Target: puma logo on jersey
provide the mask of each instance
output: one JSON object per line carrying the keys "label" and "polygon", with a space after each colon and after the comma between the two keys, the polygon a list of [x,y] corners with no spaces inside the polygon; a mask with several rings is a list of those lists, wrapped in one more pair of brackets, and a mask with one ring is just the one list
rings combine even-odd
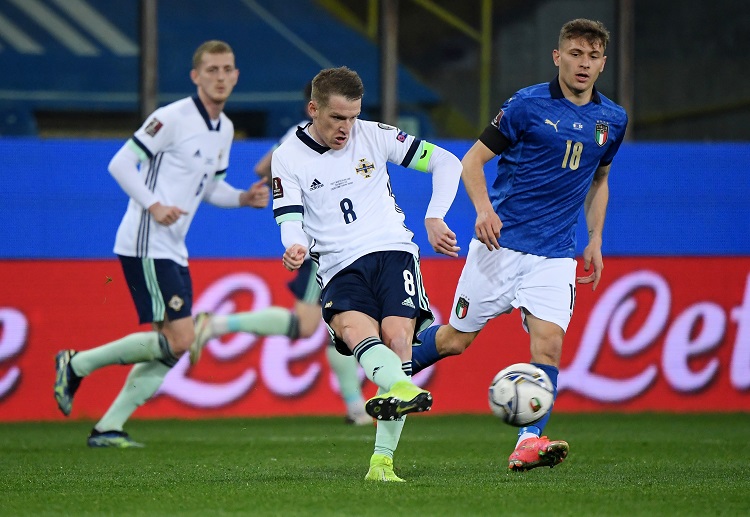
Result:
{"label": "puma logo on jersey", "polygon": [[554,123],[550,120],[549,119],[545,119],[545,124],[550,125],[554,127],[556,132],[558,131],[557,124],[561,121],[559,120]]}
{"label": "puma logo on jersey", "polygon": [[324,186],[322,182],[320,182],[316,177],[311,184],[309,190],[312,191],[320,188]]}
{"label": "puma logo on jersey", "polygon": [[406,298],[402,303],[403,306],[406,306],[411,308],[415,308],[415,306],[411,298],[409,297],[410,298]]}

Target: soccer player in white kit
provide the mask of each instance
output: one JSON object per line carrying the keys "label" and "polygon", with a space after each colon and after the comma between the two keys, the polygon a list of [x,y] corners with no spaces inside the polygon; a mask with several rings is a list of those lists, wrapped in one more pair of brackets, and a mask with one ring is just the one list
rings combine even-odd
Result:
{"label": "soccer player in white kit", "polygon": [[424,219],[429,241],[437,252],[457,257],[456,237],[443,220],[456,194],[461,172],[460,161],[449,152],[388,125],[358,120],[364,89],[358,74],[345,67],[324,69],[314,79],[308,110],[312,123],[300,129],[274,152],[272,162],[273,210],[285,249],[281,262],[288,270],[295,270],[301,266],[307,253],[318,263],[318,274],[322,287],[322,313],[339,353],[354,355],[370,380],[380,387],[379,394],[366,402],[366,412],[378,420],[375,447],[365,479],[376,481],[404,481],[393,472],[393,457],[407,413],[430,410],[433,396],[411,383],[411,347],[417,332],[434,320],[422,284],[417,246],[412,241],[413,234],[404,224],[405,218],[392,193],[387,161],[433,174],[433,194]]}
{"label": "soccer player in white kit", "polygon": [[[448,325],[431,327],[420,335],[422,343],[412,351],[415,372],[447,356],[463,353],[490,319],[519,308],[525,330],[529,333],[531,362],[550,376],[555,394],[563,341],[574,308],[576,283],[598,285],[603,268],[602,235],[609,193],[607,180],[611,165],[625,135],[628,118],[625,110],[598,92],[594,85],[604,68],[609,34],[601,22],[578,18],[563,25],[552,58],[560,73],[551,81],[522,89],[507,101],[463,159],[463,181],[477,212],[475,232],[454,297],[454,308]],[[516,447],[507,460],[510,470],[524,471],[543,466],[553,467],[563,461],[569,450],[568,442],[549,439],[541,434],[550,416],[550,412],[538,421],[519,429]],[[576,278],[576,225],[583,206],[590,239],[583,253],[585,272],[593,266],[592,275]],[[487,186],[483,166],[498,154],[497,175]]]}
{"label": "soccer player in white kit", "polygon": [[117,233],[114,250],[120,260],[141,323],[152,323],[153,331],[136,333],[86,351],[62,350],[56,356],[55,399],[64,415],[70,415],[74,395],[84,377],[104,366],[115,364],[134,364],[122,390],[105,415],[93,428],[87,442],[90,447],[141,447],[122,428],[133,412],[156,392],[169,370],[195,339],[191,314],[193,297],[185,238],[194,215],[202,201],[226,208],[246,206],[262,208],[268,205],[270,191],[261,179],[245,191],[236,189],[225,182],[234,130],[232,123],[222,110],[237,81],[239,73],[231,47],[224,42],[213,40],[204,43],[195,51],[190,76],[197,89],[197,94],[157,109],[114,156],[108,170],[131,199]]}
{"label": "soccer player in white kit", "polygon": [[[209,340],[229,333],[246,332],[261,336],[284,335],[292,340],[310,338],[318,329],[322,320],[320,301],[321,290],[316,278],[317,266],[309,257],[298,270],[295,279],[288,284],[296,299],[293,309],[276,306],[270,306],[256,311],[228,314],[199,313],[195,319],[195,327],[196,339],[190,349],[190,360],[194,365],[198,360],[204,347]],[[331,340],[326,347],[326,359],[338,382],[339,392],[346,408],[345,423],[357,425],[371,425],[374,420],[365,412],[362,388],[356,360],[353,356],[344,356],[336,351]],[[297,128],[307,124],[307,104],[310,99],[312,85],[309,81],[303,91],[305,119],[290,128],[281,138],[255,165],[254,171],[269,184],[271,183],[271,162],[273,152],[281,143],[295,136]]]}

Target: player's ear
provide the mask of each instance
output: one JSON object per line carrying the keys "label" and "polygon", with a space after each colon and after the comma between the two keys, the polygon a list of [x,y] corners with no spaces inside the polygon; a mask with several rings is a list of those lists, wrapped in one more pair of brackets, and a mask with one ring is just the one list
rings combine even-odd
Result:
{"label": "player's ear", "polygon": [[555,66],[559,66],[560,53],[558,49],[554,49],[552,52],[553,61],[555,65]]}
{"label": "player's ear", "polygon": [[191,69],[190,73],[190,77],[193,83],[197,85],[198,83],[197,81],[199,72],[195,69]]}
{"label": "player's ear", "polygon": [[308,103],[307,108],[307,112],[310,117],[311,118],[315,118],[315,117],[317,113],[318,109],[317,105],[314,100],[310,100]]}

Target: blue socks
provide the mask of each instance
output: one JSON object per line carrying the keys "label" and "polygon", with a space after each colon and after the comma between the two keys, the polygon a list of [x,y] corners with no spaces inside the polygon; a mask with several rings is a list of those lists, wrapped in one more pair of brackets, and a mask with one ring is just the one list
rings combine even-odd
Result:
{"label": "blue socks", "polygon": [[414,344],[412,347],[412,361],[413,375],[437,362],[441,357],[436,348],[436,334],[440,326],[436,325],[428,328],[421,332],[418,337],[422,344]]}
{"label": "blue socks", "polygon": [[[540,437],[551,415],[551,409],[544,417],[532,425],[520,428],[518,434],[519,438],[523,433],[532,433]],[[559,370],[555,367],[550,365],[535,363],[531,363],[545,372],[549,377],[553,386],[553,397],[556,398],[557,392],[557,382]]]}

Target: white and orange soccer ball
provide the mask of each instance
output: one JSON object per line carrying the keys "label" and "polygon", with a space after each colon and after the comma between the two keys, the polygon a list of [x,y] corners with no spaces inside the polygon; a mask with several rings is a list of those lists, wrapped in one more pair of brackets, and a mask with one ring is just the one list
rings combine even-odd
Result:
{"label": "white and orange soccer ball", "polygon": [[488,398],[490,407],[494,415],[513,426],[520,427],[532,424],[545,416],[551,410],[554,400],[553,387],[550,378],[544,371],[529,363],[518,363],[509,366],[497,373],[490,384]]}

